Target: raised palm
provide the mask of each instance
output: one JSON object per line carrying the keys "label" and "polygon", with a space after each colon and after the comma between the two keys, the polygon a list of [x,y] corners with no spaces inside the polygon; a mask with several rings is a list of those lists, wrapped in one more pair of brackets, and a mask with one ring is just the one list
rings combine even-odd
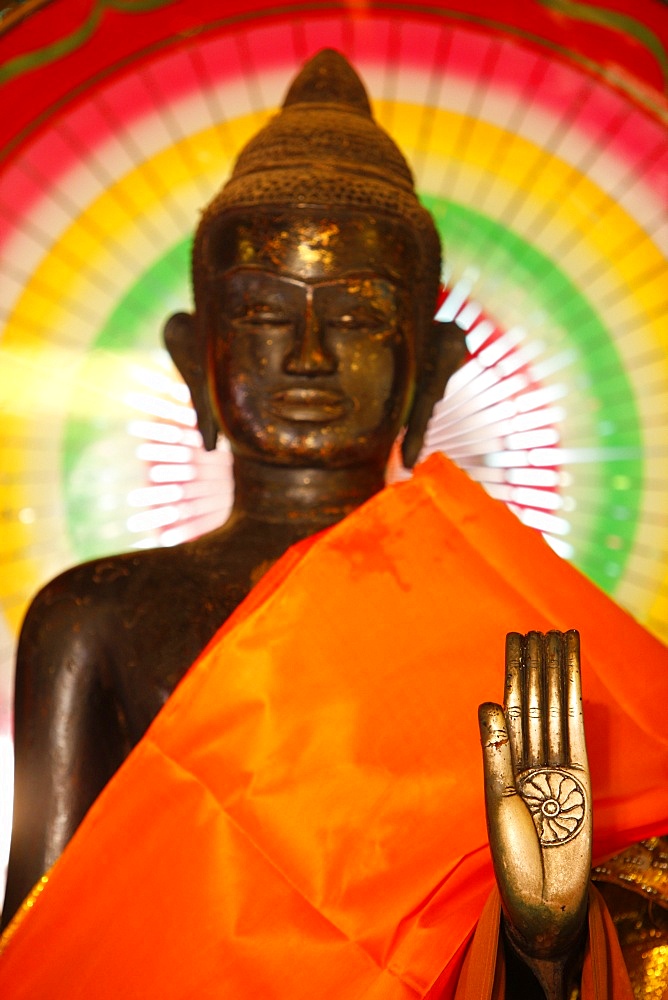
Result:
{"label": "raised palm", "polygon": [[479,716],[484,761],[487,820],[495,872],[503,904],[508,936],[517,951],[540,964],[558,962],[574,950],[581,934],[586,914],[588,881],[591,862],[591,794],[582,713],[578,632],[508,634],[506,644],[506,706],[488,703],[480,707]]}

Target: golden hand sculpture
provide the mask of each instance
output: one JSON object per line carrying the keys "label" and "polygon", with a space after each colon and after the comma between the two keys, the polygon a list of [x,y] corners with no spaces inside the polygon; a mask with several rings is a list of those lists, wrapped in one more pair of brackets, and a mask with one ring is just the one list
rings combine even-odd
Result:
{"label": "golden hand sculpture", "polygon": [[570,994],[569,982],[577,975],[587,908],[587,897],[591,860],[592,826],[591,793],[583,723],[578,632],[531,632],[525,637],[513,632],[507,636],[505,706],[487,703],[478,710],[483,751],[487,821],[494,868],[503,906],[506,941],[534,974],[549,1000],[560,1000]]}

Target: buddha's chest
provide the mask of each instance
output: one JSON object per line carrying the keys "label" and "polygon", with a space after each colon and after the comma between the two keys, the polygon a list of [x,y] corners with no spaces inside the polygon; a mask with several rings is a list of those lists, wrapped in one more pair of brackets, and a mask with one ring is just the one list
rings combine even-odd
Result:
{"label": "buddha's chest", "polygon": [[184,593],[163,607],[158,601],[146,609],[136,608],[117,624],[108,647],[106,688],[115,702],[121,737],[129,749],[138,742],[181,680],[202,651],[244,596],[228,594],[221,599],[189,599]]}

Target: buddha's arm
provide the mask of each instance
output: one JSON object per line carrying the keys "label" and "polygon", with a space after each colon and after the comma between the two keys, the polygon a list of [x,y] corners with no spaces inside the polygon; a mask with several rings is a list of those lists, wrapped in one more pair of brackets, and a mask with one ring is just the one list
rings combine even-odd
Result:
{"label": "buddha's arm", "polygon": [[90,612],[75,596],[59,591],[57,581],[39,595],[29,612],[21,634],[17,664],[15,699],[15,782],[13,827],[6,895],[2,921],[4,927],[37,880],[56,861],[92,802],[121,761],[112,748],[119,748],[118,721],[100,684],[99,659],[101,651],[94,639]]}
{"label": "buddha's arm", "polygon": [[568,979],[575,974],[585,926],[588,884],[591,861],[591,795],[582,714],[578,633],[509,634],[506,649],[506,706],[488,704],[480,707],[480,721],[485,773],[485,793],[490,845],[503,906],[506,941],[536,976],[549,1000],[560,1000],[567,995]]}

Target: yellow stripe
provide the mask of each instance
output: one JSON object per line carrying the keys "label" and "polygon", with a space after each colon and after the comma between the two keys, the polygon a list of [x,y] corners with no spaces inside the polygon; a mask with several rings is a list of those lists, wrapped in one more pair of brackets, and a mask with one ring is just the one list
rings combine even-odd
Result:
{"label": "yellow stripe", "polygon": [[[638,277],[665,265],[665,258],[635,220],[597,185],[566,162],[554,156],[547,159],[541,148],[517,135],[510,135],[494,125],[469,119],[457,113],[435,109],[428,150],[422,142],[417,124],[421,108],[405,104],[387,107],[379,101],[377,108],[381,123],[391,112],[394,136],[410,159],[420,152],[441,160],[443,173],[453,163],[462,165],[465,184],[458,184],[459,192],[472,195],[481,181],[488,188],[483,210],[494,218],[494,208],[506,206],[509,191],[522,189],[526,200],[524,211],[519,214],[517,233],[524,238],[537,213],[549,205],[553,210],[554,225],[561,235],[577,231],[583,250],[587,251],[592,261],[606,261],[611,277],[628,292],[641,319],[665,305],[665,285],[658,274],[654,280],[637,285]],[[648,321],[653,340],[668,348],[668,329]],[[540,233],[532,245],[550,256],[550,245]],[[631,246],[633,251],[621,257],[611,257],[616,248]],[[589,289],[582,288],[595,310],[598,304]],[[564,269],[570,279],[579,288],[578,274]],[[463,150],[455,144],[465,131],[467,140]],[[490,152],[502,148],[505,154],[495,159],[491,158]],[[525,178],[532,178],[530,187],[522,187]],[[481,207],[470,201],[470,207],[476,209]]]}
{"label": "yellow stripe", "polygon": [[[142,217],[169,233],[179,231],[169,214],[170,204],[194,226],[205,195],[196,182],[213,191],[220,186],[236,151],[256,132],[270,112],[242,116],[227,125],[225,135],[230,145],[222,146],[220,130],[209,128],[158,154],[123,177],[97,199],[55,241],[34,272],[12,314],[3,337],[0,388],[8,416],[28,420],[36,411],[43,414],[46,434],[57,438],[62,413],[72,404],[71,391],[77,383],[78,353],[97,332],[75,317],[78,305],[88,306],[98,294],[90,272],[113,276],[118,288],[113,305],[138,277],[129,261],[136,247],[141,246],[146,267],[153,262],[145,257],[147,239],[137,224]],[[525,193],[527,201],[516,221],[518,235],[526,237],[536,213],[549,204],[555,207],[554,221],[531,243],[550,257],[550,247],[564,235],[575,231],[581,240],[577,257],[570,257],[564,270],[575,284],[587,264],[605,262],[607,279],[596,290],[623,289],[626,295],[624,320],[640,332],[619,342],[620,352],[642,340],[649,346],[666,345],[668,334],[649,315],[660,311],[665,296],[658,273],[664,258],[630,215],[590,180],[556,157],[546,159],[539,147],[498,127],[445,110],[428,109],[433,121],[426,150],[421,131],[425,109],[418,105],[376,102],[377,113],[410,158],[421,152],[429,154],[432,173],[458,168],[457,197],[472,204],[479,182],[484,182],[485,210],[492,216],[507,204],[511,192],[537,167],[535,179]],[[606,308],[588,288],[583,290],[613,332],[619,315],[618,307]],[[48,337],[51,330],[61,330],[80,339],[81,346],[66,350],[56,347]],[[18,478],[29,471],[30,453],[26,453],[24,469],[15,455],[10,460]],[[127,245],[128,260],[119,268],[112,248]],[[611,249],[625,245],[635,247],[627,256],[610,260]],[[32,536],[29,526],[21,526],[15,539],[28,545]],[[638,278],[656,269],[658,278],[638,284]],[[7,468],[8,455],[0,443],[0,467]],[[45,329],[44,339],[28,332],[36,325]],[[41,560],[33,560],[35,582],[40,576]],[[135,217],[127,206],[141,206],[141,216]],[[200,168],[199,178],[191,176],[193,162]],[[463,149],[457,144],[464,133],[468,139]],[[164,253],[165,245],[155,247],[156,256]],[[493,151],[501,149],[505,154],[493,159]],[[576,188],[577,198],[564,197]],[[632,365],[627,372],[633,382]]]}
{"label": "yellow stripe", "polygon": [[[557,157],[546,159],[542,150],[521,137],[511,136],[492,125],[472,121],[455,113],[434,109],[428,151],[417,126],[419,109],[410,105],[388,108],[379,103],[376,111],[381,122],[391,113],[393,133],[409,158],[420,159],[417,154],[429,152],[432,176],[454,176],[453,161],[464,168],[454,196],[468,206],[497,218],[525,177],[533,177],[531,188],[523,188],[526,201],[513,221],[516,233],[554,260],[552,247],[573,231],[579,235],[579,249],[561,266],[565,274],[578,286],[613,336],[619,328],[633,333],[614,340],[633,387],[642,426],[655,424],[659,392],[647,393],[645,382],[668,385],[668,329],[664,323],[666,267],[665,257],[632,217],[591,180]],[[648,584],[641,607],[635,586],[622,582],[616,595],[620,601],[633,592],[635,617],[648,622],[664,640],[668,638],[668,628],[658,633],[657,622],[664,622],[668,588],[668,566],[662,553],[668,540],[668,526],[660,527],[654,519],[645,523],[641,508],[635,546],[657,552],[650,564],[632,552],[626,569],[632,573],[635,565]],[[654,455],[647,473],[655,481],[668,481],[668,457]],[[548,204],[553,211],[552,221],[537,239],[530,236],[536,214]],[[579,279],[590,265],[603,262],[607,267],[593,288],[584,286]],[[484,303],[497,320],[503,320],[504,298],[508,299],[508,288],[499,286],[498,301]],[[636,356],[655,349],[661,347],[651,365],[636,370]],[[487,192],[482,207],[474,200],[482,182]],[[468,141],[463,151],[456,143],[464,132]],[[643,494],[642,508],[651,505],[651,495]],[[490,154],[501,148],[504,154],[493,160]],[[434,168],[434,160],[440,160],[440,168]],[[623,255],[613,256],[623,247]]]}
{"label": "yellow stripe", "polygon": [[[486,196],[485,207],[494,218],[494,209],[505,205],[509,195],[537,164],[541,168],[529,190],[525,190],[526,204],[518,219],[518,235],[525,237],[535,214],[547,204],[556,205],[553,227],[560,235],[576,231],[592,262],[605,261],[611,278],[629,294],[641,318],[664,305],[660,279],[637,285],[638,277],[662,266],[663,256],[630,215],[589,180],[555,156],[542,163],[543,152],[536,146],[487,123],[473,122],[458,114],[434,109],[434,123],[428,151],[432,162],[441,161],[443,171],[454,162],[459,168],[459,193],[472,195],[479,181],[485,181]],[[144,218],[165,214],[165,196],[148,182],[147,175],[163,178],[171,202],[190,218],[187,202],[202,202],[187,165],[192,158],[202,167],[199,179],[215,191],[231,162],[221,163],[216,153],[220,150],[219,133],[213,127],[181,141],[130,172],[96,200],[56,242],[35,271],[8,324],[8,343],[16,331],[22,340],[25,335],[23,318],[30,324],[44,321],[45,310],[54,306],[38,289],[45,286],[57,290],[63,315],[78,301],[78,287],[90,266],[102,270],[114,267],[114,258],[104,246],[122,243],[123,231],[136,224],[136,218],[128,214],[125,204],[141,205]],[[402,147],[409,152],[425,151],[419,135],[420,106],[378,103],[379,120],[391,117],[394,135]],[[235,150],[258,128],[258,114],[241,117],[230,124],[230,134]],[[493,162],[494,173],[490,173],[490,152],[505,141],[506,155]],[[463,154],[454,145],[463,127],[470,129]],[[610,258],[611,249],[625,245],[635,248],[621,259]],[[665,345],[668,334],[657,325],[651,333]],[[533,244],[549,255],[543,232]],[[564,196],[577,185],[577,198]],[[131,287],[136,275],[132,274],[125,287]],[[578,274],[568,275],[577,284]],[[595,309],[597,300],[588,295]]]}

